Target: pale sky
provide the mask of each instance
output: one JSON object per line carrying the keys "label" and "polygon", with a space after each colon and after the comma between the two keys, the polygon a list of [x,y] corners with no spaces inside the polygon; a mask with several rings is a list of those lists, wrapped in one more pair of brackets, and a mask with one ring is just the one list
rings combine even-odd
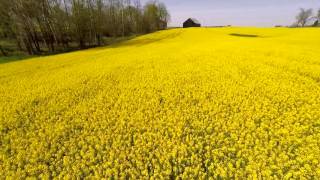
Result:
{"label": "pale sky", "polygon": [[[190,17],[198,19],[202,25],[207,26],[232,25],[235,26],[255,26],[266,27],[278,25],[290,25],[294,23],[296,14],[299,12],[299,8],[313,8],[315,13],[320,7],[320,0],[158,0],[165,3],[171,14],[171,19],[170,26],[182,26],[183,21]],[[142,0],[143,3],[148,0]]]}

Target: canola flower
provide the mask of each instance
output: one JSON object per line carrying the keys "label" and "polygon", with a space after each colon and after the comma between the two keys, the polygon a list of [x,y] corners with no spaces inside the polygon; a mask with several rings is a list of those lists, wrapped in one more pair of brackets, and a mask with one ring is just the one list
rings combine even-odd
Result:
{"label": "canola flower", "polygon": [[193,28],[168,30],[146,35],[114,46],[0,64],[0,179],[23,179],[30,178],[53,179],[77,179],[81,178],[96,179],[288,179],[320,179],[320,30],[315,28],[292,29],[282,28]]}

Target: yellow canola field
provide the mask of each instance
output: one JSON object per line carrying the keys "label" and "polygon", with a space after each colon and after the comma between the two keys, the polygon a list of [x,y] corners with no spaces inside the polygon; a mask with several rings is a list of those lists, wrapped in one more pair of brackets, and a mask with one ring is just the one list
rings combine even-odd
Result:
{"label": "yellow canola field", "polygon": [[283,28],[192,28],[167,30],[143,36],[112,46],[0,64],[0,178],[24,179],[28,177],[48,179],[58,178],[157,179],[262,179],[320,179],[320,29],[314,28],[289,29]]}

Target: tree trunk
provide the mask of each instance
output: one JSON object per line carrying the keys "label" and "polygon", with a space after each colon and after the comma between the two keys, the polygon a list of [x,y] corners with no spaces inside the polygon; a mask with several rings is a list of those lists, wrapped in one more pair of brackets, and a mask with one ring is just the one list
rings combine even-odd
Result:
{"label": "tree trunk", "polygon": [[96,36],[98,46],[101,46],[101,36],[102,35],[98,34]]}
{"label": "tree trunk", "polygon": [[83,39],[81,38],[79,41],[80,48],[83,49],[85,48],[85,43]]}
{"label": "tree trunk", "polygon": [[24,43],[29,55],[33,55],[34,53],[34,51],[32,45],[28,39],[29,38],[26,38],[22,41],[24,41]]}
{"label": "tree trunk", "polygon": [[2,47],[0,44],[0,50],[3,55],[4,56],[8,56],[8,55]]}

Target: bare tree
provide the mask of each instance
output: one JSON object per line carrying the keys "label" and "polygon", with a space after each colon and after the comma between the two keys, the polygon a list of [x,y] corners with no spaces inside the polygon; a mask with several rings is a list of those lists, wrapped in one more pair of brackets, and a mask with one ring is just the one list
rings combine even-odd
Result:
{"label": "bare tree", "polygon": [[300,26],[304,27],[310,19],[311,18],[313,14],[313,10],[311,9],[307,9],[301,8],[299,13],[296,17],[298,27],[299,26]]}
{"label": "bare tree", "polygon": [[145,4],[143,13],[144,27],[144,31],[148,33],[148,32],[152,32],[158,30],[167,28],[167,23],[169,22],[170,18],[169,12],[164,4],[157,1],[150,1]]}
{"label": "bare tree", "polygon": [[[90,46],[98,46],[103,45],[103,36],[126,36],[132,34],[137,34],[156,31],[156,30],[165,29],[170,18],[169,12],[164,4],[157,1],[150,1],[142,8],[140,0],[124,0],[9,0],[0,0],[0,38],[6,37],[16,40],[19,47],[30,54],[37,54],[47,52],[54,52],[63,49],[69,49],[69,44],[83,48]],[[3,51],[6,47],[2,46],[2,55]]]}
{"label": "bare tree", "polygon": [[165,4],[160,2],[159,4],[158,2],[158,11],[160,22],[159,27],[157,28],[162,29],[166,29],[167,27],[167,25],[170,20],[170,18],[171,18],[169,13],[167,9]]}
{"label": "bare tree", "polygon": [[318,27],[319,26],[320,16],[320,9],[319,9],[316,15],[317,16],[315,16],[311,19],[314,19],[314,22],[312,26],[314,27]]}

